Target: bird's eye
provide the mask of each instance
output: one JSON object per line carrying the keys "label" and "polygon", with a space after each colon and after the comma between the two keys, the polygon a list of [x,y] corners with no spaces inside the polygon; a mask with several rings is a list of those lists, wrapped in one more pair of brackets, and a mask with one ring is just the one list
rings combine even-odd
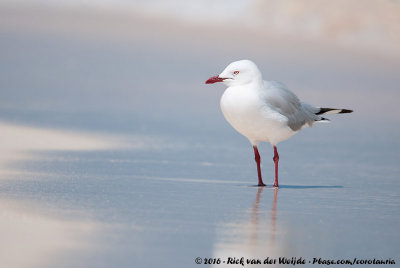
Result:
{"label": "bird's eye", "polygon": [[234,71],[233,73],[234,75],[238,75],[239,73],[239,71]]}

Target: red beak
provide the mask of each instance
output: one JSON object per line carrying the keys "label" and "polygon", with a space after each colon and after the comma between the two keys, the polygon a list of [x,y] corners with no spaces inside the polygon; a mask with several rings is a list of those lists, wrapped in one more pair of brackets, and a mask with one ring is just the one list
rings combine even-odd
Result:
{"label": "red beak", "polygon": [[215,76],[210,78],[204,83],[208,84],[212,84],[217,82],[221,82],[225,80],[227,78],[220,78],[219,76]]}

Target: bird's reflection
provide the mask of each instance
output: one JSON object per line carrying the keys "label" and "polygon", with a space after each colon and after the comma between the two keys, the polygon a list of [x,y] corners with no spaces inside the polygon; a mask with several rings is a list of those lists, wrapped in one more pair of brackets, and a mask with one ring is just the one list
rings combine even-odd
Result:
{"label": "bird's reflection", "polygon": [[277,210],[277,202],[278,192],[278,188],[274,188],[274,194],[272,206],[271,213],[271,226],[270,241],[273,246],[275,242],[276,225]]}
{"label": "bird's reflection", "polygon": [[[251,212],[251,221],[253,228],[251,228],[252,232],[250,243],[253,247],[257,242],[259,234],[259,228],[269,228],[266,226],[259,227],[259,222],[260,212],[259,210],[261,195],[265,187],[258,187],[257,195],[253,204]],[[276,229],[277,206],[278,188],[274,188],[274,192],[272,206],[270,212],[269,211],[270,217],[270,222],[269,226],[270,230],[269,239],[270,246],[274,246]]]}
{"label": "bird's reflection", "polygon": [[[282,232],[280,225],[277,231],[277,212],[278,188],[274,188],[272,196],[270,189],[262,187],[258,187],[255,199],[252,204],[250,210],[246,211],[245,215],[250,215],[250,220],[248,217],[237,222],[223,224],[219,229],[216,243],[214,249],[214,257],[225,261],[229,257],[239,257],[259,259],[268,256],[283,254],[283,247],[276,242],[276,234]],[[272,204],[265,202],[266,195],[272,197]],[[232,264],[226,264],[227,267],[232,267]]]}

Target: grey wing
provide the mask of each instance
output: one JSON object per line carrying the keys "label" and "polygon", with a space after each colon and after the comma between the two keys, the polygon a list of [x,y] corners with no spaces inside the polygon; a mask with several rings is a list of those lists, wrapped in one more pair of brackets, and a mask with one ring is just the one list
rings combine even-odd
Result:
{"label": "grey wing", "polygon": [[310,105],[301,102],[295,94],[288,90],[286,86],[280,82],[272,81],[264,81],[265,92],[264,98],[268,106],[272,109],[287,117],[289,127],[294,131],[300,130],[303,126],[307,125],[311,126],[315,121],[320,120],[320,116],[314,114],[318,112],[318,109]]}

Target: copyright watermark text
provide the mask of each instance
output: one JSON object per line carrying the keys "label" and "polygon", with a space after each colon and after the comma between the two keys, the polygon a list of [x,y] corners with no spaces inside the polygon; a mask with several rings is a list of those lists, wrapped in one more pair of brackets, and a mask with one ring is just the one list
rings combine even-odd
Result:
{"label": "copyright watermark text", "polygon": [[270,258],[270,257],[259,259],[253,259],[241,257],[214,258],[206,258],[198,257],[194,259],[196,264],[232,264],[245,266],[248,265],[255,265],[260,264],[267,265],[265,264],[300,265],[308,264],[323,265],[367,265],[365,264],[383,265],[387,264],[391,265],[396,264],[395,260],[391,259],[379,259],[375,258],[367,259],[361,259],[357,258],[351,259],[330,259],[316,258],[316,257],[307,259],[302,257],[286,257]]}

